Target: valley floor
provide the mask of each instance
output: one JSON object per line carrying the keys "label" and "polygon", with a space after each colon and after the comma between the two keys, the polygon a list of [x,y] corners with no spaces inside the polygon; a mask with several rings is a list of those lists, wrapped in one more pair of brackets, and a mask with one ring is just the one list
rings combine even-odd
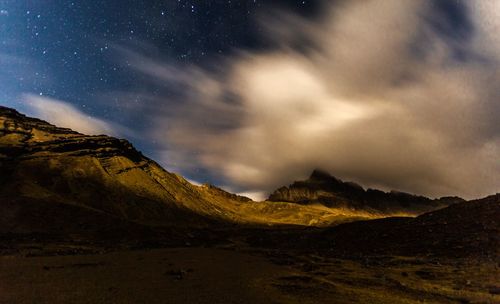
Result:
{"label": "valley floor", "polygon": [[462,260],[441,260],[395,257],[369,257],[352,260],[329,257],[311,253],[305,254],[245,247],[239,248],[182,248],[120,251],[59,256],[0,255],[0,303],[212,303],[417,303],[500,303],[500,275],[498,264],[491,262],[477,262]]}

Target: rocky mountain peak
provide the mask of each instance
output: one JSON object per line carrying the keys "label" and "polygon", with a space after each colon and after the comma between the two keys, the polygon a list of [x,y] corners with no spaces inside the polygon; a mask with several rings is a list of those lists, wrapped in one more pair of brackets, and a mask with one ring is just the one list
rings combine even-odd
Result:
{"label": "rocky mountain peak", "polygon": [[336,178],[331,175],[327,172],[323,170],[319,169],[314,169],[311,174],[309,178],[309,180],[322,181],[329,181],[333,179],[333,180],[337,180]]}
{"label": "rocky mountain peak", "polygon": [[307,180],[301,181],[297,181],[286,187],[282,187],[273,192],[268,199],[269,201],[282,202],[292,202],[302,204],[322,204],[329,207],[337,207],[381,213],[393,213],[418,214],[438,209],[457,202],[464,201],[460,198],[450,197],[435,200],[425,197],[397,191],[386,192],[374,189],[370,189],[366,190],[358,184],[353,182],[345,182],[320,169],[315,169]]}

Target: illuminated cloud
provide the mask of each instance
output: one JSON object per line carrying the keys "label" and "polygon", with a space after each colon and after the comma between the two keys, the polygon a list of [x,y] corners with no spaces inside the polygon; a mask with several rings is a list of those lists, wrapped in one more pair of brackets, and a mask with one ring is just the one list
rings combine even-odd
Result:
{"label": "illuminated cloud", "polygon": [[91,135],[99,135],[103,134],[115,136],[122,133],[123,128],[100,119],[89,116],[72,105],[63,101],[45,97],[33,95],[24,95],[24,106],[26,106],[29,114],[40,118],[60,127],[66,127],[81,133]]}
{"label": "illuminated cloud", "polygon": [[[365,1],[346,1],[329,7],[321,20],[312,21],[289,15],[280,15],[262,19],[269,28],[269,40],[275,42],[275,49],[266,51],[242,52],[228,58],[218,70],[195,67],[175,67],[132,50],[121,49],[134,69],[149,76],[152,84],[175,85],[183,94],[178,97],[157,98],[141,110],[150,112],[153,123],[149,136],[162,141],[165,149],[162,160],[169,168],[185,172],[200,168],[222,177],[227,185],[241,192],[263,192],[307,176],[315,168],[322,168],[341,178],[357,181],[365,185],[406,191],[434,196],[456,194],[471,198],[499,191],[500,162],[499,89],[500,77],[498,29],[500,6],[481,0],[473,7],[460,7],[464,19],[461,28],[454,27],[449,16],[434,1],[369,0]],[[307,48],[296,39],[308,40]]]}

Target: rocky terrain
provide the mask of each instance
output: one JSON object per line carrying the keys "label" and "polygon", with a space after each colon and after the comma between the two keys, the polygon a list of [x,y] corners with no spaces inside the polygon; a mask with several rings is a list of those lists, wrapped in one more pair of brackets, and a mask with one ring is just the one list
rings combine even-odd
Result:
{"label": "rocky terrain", "polygon": [[469,258],[482,259],[500,262],[500,197],[500,193],[483,199],[460,203],[415,217],[391,217],[379,219],[358,221],[320,229],[316,229],[288,231],[289,235],[279,232],[271,232],[266,235],[250,236],[249,241],[255,246],[270,247],[274,246],[297,250],[304,248],[330,253],[336,256],[355,257],[382,255]]}
{"label": "rocky terrain", "polygon": [[412,215],[417,215],[426,212],[439,209],[452,204],[465,201],[464,199],[457,197],[445,197],[437,199],[430,199],[423,196],[419,196],[397,191],[385,192],[374,189],[365,189],[361,186],[353,182],[344,182],[320,170],[315,170],[307,180],[294,182],[291,186],[279,188],[268,197],[268,201],[292,202],[306,205],[319,203],[332,208],[349,208],[355,210],[363,210],[369,212],[385,214],[391,214],[398,213]]}

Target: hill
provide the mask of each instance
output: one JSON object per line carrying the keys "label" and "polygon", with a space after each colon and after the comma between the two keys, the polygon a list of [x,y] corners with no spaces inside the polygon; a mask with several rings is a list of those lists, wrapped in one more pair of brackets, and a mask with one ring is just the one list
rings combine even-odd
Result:
{"label": "hill", "polygon": [[249,235],[249,242],[255,246],[274,247],[290,250],[309,250],[337,256],[356,258],[367,256],[420,256],[427,257],[432,256],[441,257],[485,259],[500,262],[500,197],[500,193],[481,199],[458,203],[442,209],[420,215],[416,217],[392,217],[370,220],[363,220],[315,230],[300,230],[271,233],[267,235]]}

